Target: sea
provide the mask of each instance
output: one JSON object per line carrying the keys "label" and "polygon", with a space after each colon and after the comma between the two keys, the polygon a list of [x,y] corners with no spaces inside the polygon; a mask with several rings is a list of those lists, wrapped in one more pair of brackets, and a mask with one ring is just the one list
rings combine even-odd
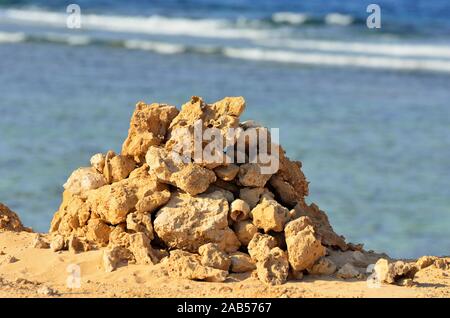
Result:
{"label": "sea", "polygon": [[[304,172],[310,182],[310,194],[306,201],[315,203],[326,211],[335,230],[353,243],[363,243],[366,249],[385,252],[394,257],[410,258],[425,255],[450,255],[450,2],[446,0],[377,0],[365,1],[321,0],[307,1],[285,0],[168,0],[138,1],[86,0],[58,1],[0,0],[0,201],[19,213],[24,223],[38,231],[47,231],[53,214],[61,202],[62,186],[72,171],[81,166],[88,166],[91,154],[113,150],[119,152],[128,130],[130,117],[137,101],[168,103],[179,107],[193,95],[201,96],[209,103],[227,96],[244,96],[248,107],[242,119],[253,119],[271,128],[280,128],[280,141],[290,158],[302,161]],[[379,28],[367,23],[368,18],[378,22]],[[368,10],[369,4],[377,4],[375,11]]]}

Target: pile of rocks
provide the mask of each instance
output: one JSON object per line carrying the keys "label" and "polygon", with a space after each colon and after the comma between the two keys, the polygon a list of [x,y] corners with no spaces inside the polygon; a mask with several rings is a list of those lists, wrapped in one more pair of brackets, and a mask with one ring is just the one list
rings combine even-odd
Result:
{"label": "pile of rocks", "polygon": [[[170,276],[209,281],[224,281],[230,272],[239,273],[253,271],[261,281],[270,284],[281,284],[290,277],[298,279],[305,273],[330,275],[339,269],[329,256],[334,251],[354,251],[362,248],[348,243],[334,232],[325,213],[315,204],[307,205],[304,197],[308,195],[308,184],[298,161],[291,161],[280,146],[276,147],[279,164],[278,170],[270,175],[261,173],[261,163],[247,162],[240,163],[182,162],[174,160],[172,156],[176,143],[187,136],[178,133],[180,127],[189,134],[194,134],[195,125],[200,121],[205,129],[213,127],[223,132],[223,139],[228,128],[235,128],[244,131],[251,128],[264,129],[253,122],[240,123],[239,118],[246,106],[243,97],[228,97],[213,104],[208,104],[198,97],[194,97],[179,110],[171,105],[138,103],[132,117],[128,135],[119,154],[110,151],[105,154],[96,154],[90,159],[91,166],[75,170],[64,185],[63,202],[53,218],[50,229],[50,247],[55,251],[67,249],[76,253],[97,248],[104,248],[103,264],[106,271],[113,271],[123,263],[147,264],[166,263]],[[340,274],[348,275],[348,268],[344,268]]]}

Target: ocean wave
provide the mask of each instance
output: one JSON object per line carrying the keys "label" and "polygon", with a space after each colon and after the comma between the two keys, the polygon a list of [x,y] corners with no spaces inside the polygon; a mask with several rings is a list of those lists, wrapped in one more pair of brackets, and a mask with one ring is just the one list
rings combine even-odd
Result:
{"label": "ocean wave", "polygon": [[16,32],[0,32],[0,43],[14,43],[23,42],[26,40],[26,36],[24,33]]}
{"label": "ocean wave", "polygon": [[[268,36],[267,30],[237,28],[234,24],[227,20],[223,19],[203,19],[171,18],[157,15],[153,15],[148,17],[108,15],[84,14],[81,17],[81,24],[83,29],[90,30],[100,30],[114,32],[145,34],[188,36],[208,38],[241,39],[260,39]],[[40,10],[29,10],[7,9],[5,10],[0,10],[0,17],[9,21],[45,25],[62,28],[66,28],[66,24],[67,14]]]}
{"label": "ocean wave", "polygon": [[[97,45],[134,50],[148,51],[160,54],[184,54],[189,53],[211,55],[218,55],[229,58],[277,63],[286,63],[302,65],[353,67],[376,69],[383,69],[407,71],[425,71],[450,73],[450,59],[433,59],[368,55],[365,51],[360,54],[324,53],[315,51],[305,52],[286,50],[249,47],[237,47],[214,45],[187,45],[165,42],[135,39],[115,39],[93,38],[87,36],[71,35],[59,33],[49,33],[44,35],[0,32],[0,43],[19,42],[57,43],[76,46],[91,45]],[[323,43],[310,41],[310,47],[316,47],[318,43],[327,48],[337,48],[332,45],[326,47],[327,42]],[[442,48],[441,56],[450,57],[449,48]],[[421,53],[427,53],[431,48],[424,46]],[[342,43],[331,43],[333,44],[342,46]]]}
{"label": "ocean wave", "polygon": [[249,60],[308,65],[331,66],[341,66],[358,67],[376,69],[384,69],[408,71],[425,71],[450,73],[450,60],[442,60],[408,59],[362,55],[327,54],[319,53],[302,53],[290,51],[260,49],[256,48],[245,49],[235,48],[225,48],[224,55],[228,57]]}
{"label": "ocean wave", "polygon": [[450,58],[450,46],[435,44],[431,45],[402,43],[381,43],[359,42],[332,41],[318,40],[297,40],[285,39],[283,40],[272,40],[256,41],[257,44],[270,47],[281,47],[295,49],[339,52],[352,53],[360,53],[378,55],[413,57],[446,58]]}
{"label": "ocean wave", "polygon": [[360,24],[364,21],[347,14],[337,13],[329,13],[325,15],[321,16],[314,16],[310,14],[306,13],[296,12],[277,12],[271,15],[271,21],[275,24],[280,24],[296,26],[305,25],[330,25],[347,26],[355,24]]}

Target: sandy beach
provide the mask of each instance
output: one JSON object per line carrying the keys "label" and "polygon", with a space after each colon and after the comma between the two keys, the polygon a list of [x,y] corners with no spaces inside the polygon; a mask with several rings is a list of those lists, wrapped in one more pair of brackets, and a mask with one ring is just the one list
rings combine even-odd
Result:
{"label": "sandy beach", "polygon": [[[379,288],[369,288],[365,279],[344,280],[333,277],[320,277],[306,276],[302,281],[291,281],[279,286],[267,286],[249,274],[232,274],[225,283],[200,282],[183,279],[175,279],[168,277],[163,264],[151,266],[141,265],[130,265],[122,267],[111,273],[105,273],[102,267],[102,251],[98,250],[79,254],[73,254],[67,251],[55,253],[48,249],[37,249],[32,246],[34,234],[23,232],[0,232],[0,277],[0,297],[163,297],[177,297],[181,298],[196,297],[275,297],[351,297],[450,297],[450,272],[431,266],[419,271],[414,280],[414,286],[408,287],[384,284]],[[81,288],[67,288],[67,280],[69,276],[67,269],[70,264],[78,264],[81,269]],[[9,254],[18,260],[12,264],[3,262]],[[45,287],[53,290],[48,295]],[[450,258],[445,259],[450,262]]]}

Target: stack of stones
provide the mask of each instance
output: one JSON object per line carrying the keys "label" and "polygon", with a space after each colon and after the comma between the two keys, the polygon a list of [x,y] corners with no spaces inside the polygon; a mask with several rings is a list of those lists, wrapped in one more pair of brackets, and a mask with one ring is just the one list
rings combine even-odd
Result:
{"label": "stack of stones", "polygon": [[90,159],[91,166],[75,170],[64,185],[63,202],[51,221],[49,244],[54,251],[67,249],[76,253],[99,248],[104,249],[103,260],[105,270],[112,271],[124,264],[155,264],[161,262],[167,265],[170,276],[207,281],[224,281],[230,273],[254,272],[261,281],[270,284],[282,284],[289,278],[298,279],[306,273],[330,275],[337,269],[327,255],[334,250],[344,251],[357,249],[334,232],[325,213],[314,204],[306,205],[305,198],[308,194],[308,184],[298,161],[291,161],[278,144],[272,152],[279,162],[278,169],[272,173],[262,173],[263,163],[251,161],[247,152],[244,162],[200,162],[193,160],[176,160],[177,146],[181,141],[193,140],[196,125],[201,125],[201,129],[216,128],[226,139],[226,131],[232,128],[244,133],[249,129],[268,130],[252,121],[240,123],[239,118],[246,106],[243,97],[228,97],[209,105],[199,97],[194,97],[179,110],[171,105],[138,103],[132,116],[129,131],[120,154],[110,151],[105,154],[96,154]]}

